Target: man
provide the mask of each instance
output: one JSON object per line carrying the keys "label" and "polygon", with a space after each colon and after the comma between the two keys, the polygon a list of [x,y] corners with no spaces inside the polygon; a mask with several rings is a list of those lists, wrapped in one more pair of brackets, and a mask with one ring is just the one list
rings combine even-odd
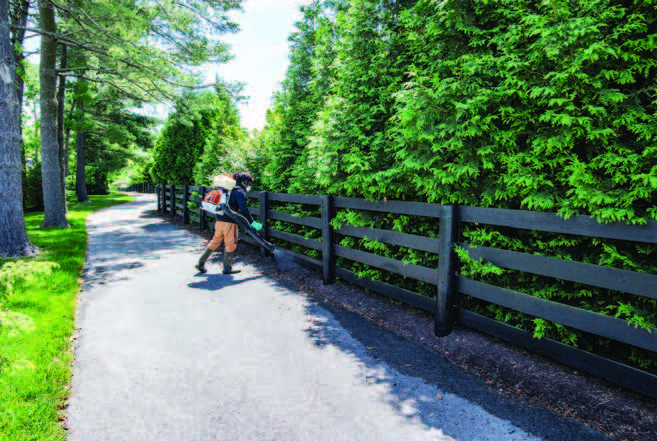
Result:
{"label": "man", "polygon": [[[223,241],[225,244],[225,248],[223,260],[223,274],[230,274],[239,273],[240,270],[232,270],[233,255],[237,247],[238,235],[238,226],[231,218],[224,214],[216,216],[215,232],[213,238],[209,243],[206,249],[195,268],[202,273],[206,273],[205,264],[212,252],[218,248]],[[245,172],[237,172],[232,175],[236,183],[235,187],[231,190],[228,205],[234,212],[239,212],[257,232],[262,229],[262,225],[254,221],[250,214],[246,196],[246,192],[250,190],[254,180],[250,174]]]}

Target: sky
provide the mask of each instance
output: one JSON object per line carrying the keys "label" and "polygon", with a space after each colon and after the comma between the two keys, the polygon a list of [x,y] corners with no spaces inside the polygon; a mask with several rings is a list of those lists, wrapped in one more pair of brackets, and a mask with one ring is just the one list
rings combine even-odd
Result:
{"label": "sky", "polygon": [[273,92],[279,88],[289,65],[289,49],[288,36],[294,31],[294,23],[302,18],[299,11],[300,6],[309,4],[311,0],[246,0],[243,6],[244,12],[236,15],[235,20],[240,26],[240,30],[237,34],[224,36],[224,40],[231,44],[235,59],[226,64],[212,68],[207,79],[212,80],[216,71],[223,80],[243,82],[245,86],[243,94],[250,97],[247,103],[239,105],[242,126],[248,129],[261,128],[265,125],[266,110],[270,107]]}

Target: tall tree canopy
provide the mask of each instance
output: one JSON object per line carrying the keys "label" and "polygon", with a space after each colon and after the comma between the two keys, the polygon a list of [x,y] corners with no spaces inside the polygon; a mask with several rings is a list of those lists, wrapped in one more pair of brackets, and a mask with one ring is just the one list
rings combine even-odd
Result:
{"label": "tall tree canopy", "polygon": [[592,1],[542,3],[502,2],[501,7],[484,2],[435,4],[420,0],[413,13],[404,17],[416,61],[411,69],[412,79],[399,95],[398,119],[399,137],[397,157],[405,172],[420,175],[418,190],[427,200],[559,211],[564,214],[589,213],[605,220],[638,222],[647,218],[657,219],[657,174],[655,141],[657,137],[657,60],[654,56],[657,45],[657,10],[653,1],[626,2],[602,0]]}
{"label": "tall tree canopy", "polygon": [[650,0],[627,3],[616,0],[534,3],[507,0],[500,2],[346,0],[342,2],[315,2],[304,10],[304,16],[292,38],[291,65],[262,134],[269,137],[264,181],[270,189],[279,191],[301,182],[299,191],[324,191],[376,199],[386,197],[436,202],[552,210],[565,214],[592,213],[601,219],[639,222],[648,218],[657,219],[657,170],[654,165],[656,86],[655,2]]}
{"label": "tall tree canopy", "polygon": [[78,200],[85,201],[87,194],[106,194],[109,188],[108,177],[125,167],[129,161],[137,158],[140,151],[150,151],[153,145],[153,137],[151,130],[156,122],[154,118],[138,115],[129,110],[130,102],[124,99],[119,91],[107,86],[101,86],[84,81],[77,81],[72,91],[71,99],[75,108],[71,123],[78,134],[76,141],[77,161],[76,171],[78,175],[76,185]]}
{"label": "tall tree canopy", "polygon": [[211,105],[213,112],[210,129],[203,151],[198,163],[194,164],[194,183],[201,185],[210,185],[213,176],[218,170],[226,171],[231,169],[228,158],[232,154],[231,150],[238,150],[245,136],[240,125],[239,114],[235,100],[224,86],[218,83],[215,87],[215,93],[211,100]]}
{"label": "tall tree canopy", "polygon": [[400,14],[415,2],[406,1],[355,0],[349,3],[349,8],[339,16],[335,76],[332,83],[331,92],[313,128],[313,137],[309,147],[311,161],[306,165],[316,170],[319,181],[331,191],[353,196],[364,196],[375,199],[386,197],[407,198],[408,179],[395,172],[395,158],[392,154],[391,133],[394,127],[390,120],[394,113],[395,94],[406,80],[406,72],[412,61],[404,40],[405,35],[399,20]]}
{"label": "tall tree canopy", "polygon": [[152,174],[155,181],[171,183],[180,185],[194,183],[198,185],[208,185],[211,179],[210,175],[224,166],[223,161],[228,153],[228,146],[243,137],[239,122],[236,106],[224,87],[218,85],[213,93],[209,91],[188,93],[177,102],[175,111],[169,116],[157,142],[153,156]]}
{"label": "tall tree canopy", "polygon": [[[319,50],[329,28],[312,26],[315,15],[308,13],[294,37],[290,69],[260,137],[267,143],[263,183],[266,190],[330,194],[378,199],[390,198],[429,202],[560,212],[564,216],[587,213],[602,222],[640,223],[657,218],[657,4],[656,0],[587,0],[538,2],[472,0],[344,0],[342,8],[326,16],[334,24],[329,51]],[[596,239],[543,235],[465,224],[461,233],[467,243],[657,274],[655,247]],[[643,327],[657,326],[654,300],[590,287],[574,286],[524,273],[481,274],[463,252],[460,270],[488,283],[621,318]],[[460,306],[566,343],[599,349],[605,344],[562,326],[462,296]],[[383,216],[340,209],[336,220],[430,236],[436,234],[436,225],[406,216]],[[433,257],[344,236],[340,244],[426,266]],[[406,279],[353,262],[352,271],[409,289]],[[624,348],[626,360],[639,367],[657,366],[657,354]],[[328,75],[328,85],[321,97],[305,85],[323,84]],[[435,293],[435,287],[413,286],[414,290]],[[329,64],[323,56],[332,53]]]}
{"label": "tall tree canopy", "polygon": [[[44,225],[66,225],[64,189],[65,150],[61,145],[61,129],[57,140],[57,102],[54,93],[56,85],[56,71],[59,75],[109,86],[134,102],[171,100],[183,89],[203,88],[201,71],[194,68],[209,62],[225,62],[230,58],[228,46],[219,39],[223,33],[237,31],[237,26],[229,18],[229,12],[240,8],[242,0],[212,0],[145,3],[140,1],[108,2],[73,1],[60,4],[47,0],[39,0],[40,28],[32,30],[42,35],[41,91],[41,133],[45,212]],[[78,49],[56,70],[56,44]],[[59,106],[59,119],[61,124],[64,106]],[[64,96],[64,89],[60,88],[59,100]],[[55,13],[59,19],[55,26]],[[59,183],[52,180],[59,176]],[[15,26],[19,30],[25,27]]]}
{"label": "tall tree canopy", "polygon": [[316,183],[313,169],[307,165],[308,153],[306,146],[319,111],[322,107],[334,73],[333,62],[335,55],[335,35],[336,29],[335,14],[346,6],[344,1],[315,0],[310,5],[301,7],[302,19],[296,23],[296,29],[290,36],[290,64],[280,91],[274,95],[274,107],[268,116],[267,145],[268,156],[263,174],[263,181],[269,190],[298,192],[309,191]]}

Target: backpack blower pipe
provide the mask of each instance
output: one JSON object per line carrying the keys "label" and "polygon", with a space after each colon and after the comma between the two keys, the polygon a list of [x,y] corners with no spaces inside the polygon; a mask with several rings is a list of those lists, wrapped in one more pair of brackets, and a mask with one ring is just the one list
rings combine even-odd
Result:
{"label": "backpack blower pipe", "polygon": [[261,237],[257,233],[251,226],[246,218],[238,213],[234,211],[229,207],[227,203],[220,204],[220,209],[238,225],[245,229],[247,233],[251,236],[264,248],[269,252],[273,254],[276,249],[275,245],[271,243],[266,241]]}

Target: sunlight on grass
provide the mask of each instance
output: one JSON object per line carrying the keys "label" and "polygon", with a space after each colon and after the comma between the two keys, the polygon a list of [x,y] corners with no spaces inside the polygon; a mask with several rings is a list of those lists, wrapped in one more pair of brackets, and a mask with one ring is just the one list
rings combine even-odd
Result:
{"label": "sunlight on grass", "polygon": [[[72,349],[71,338],[73,332],[77,296],[86,255],[87,241],[85,222],[88,215],[96,210],[131,201],[135,198],[115,193],[105,196],[91,196],[91,203],[71,203],[67,217],[70,228],[38,228],[43,219],[43,213],[28,213],[25,218],[27,231],[31,242],[41,250],[37,257],[22,261],[53,262],[59,265],[51,274],[16,283],[10,296],[0,296],[0,424],[0,440],[16,441],[29,440],[64,440],[67,435],[61,424],[68,395],[71,376]],[[0,259],[0,266],[17,259]],[[3,285],[0,289],[0,294],[7,290]]]}

